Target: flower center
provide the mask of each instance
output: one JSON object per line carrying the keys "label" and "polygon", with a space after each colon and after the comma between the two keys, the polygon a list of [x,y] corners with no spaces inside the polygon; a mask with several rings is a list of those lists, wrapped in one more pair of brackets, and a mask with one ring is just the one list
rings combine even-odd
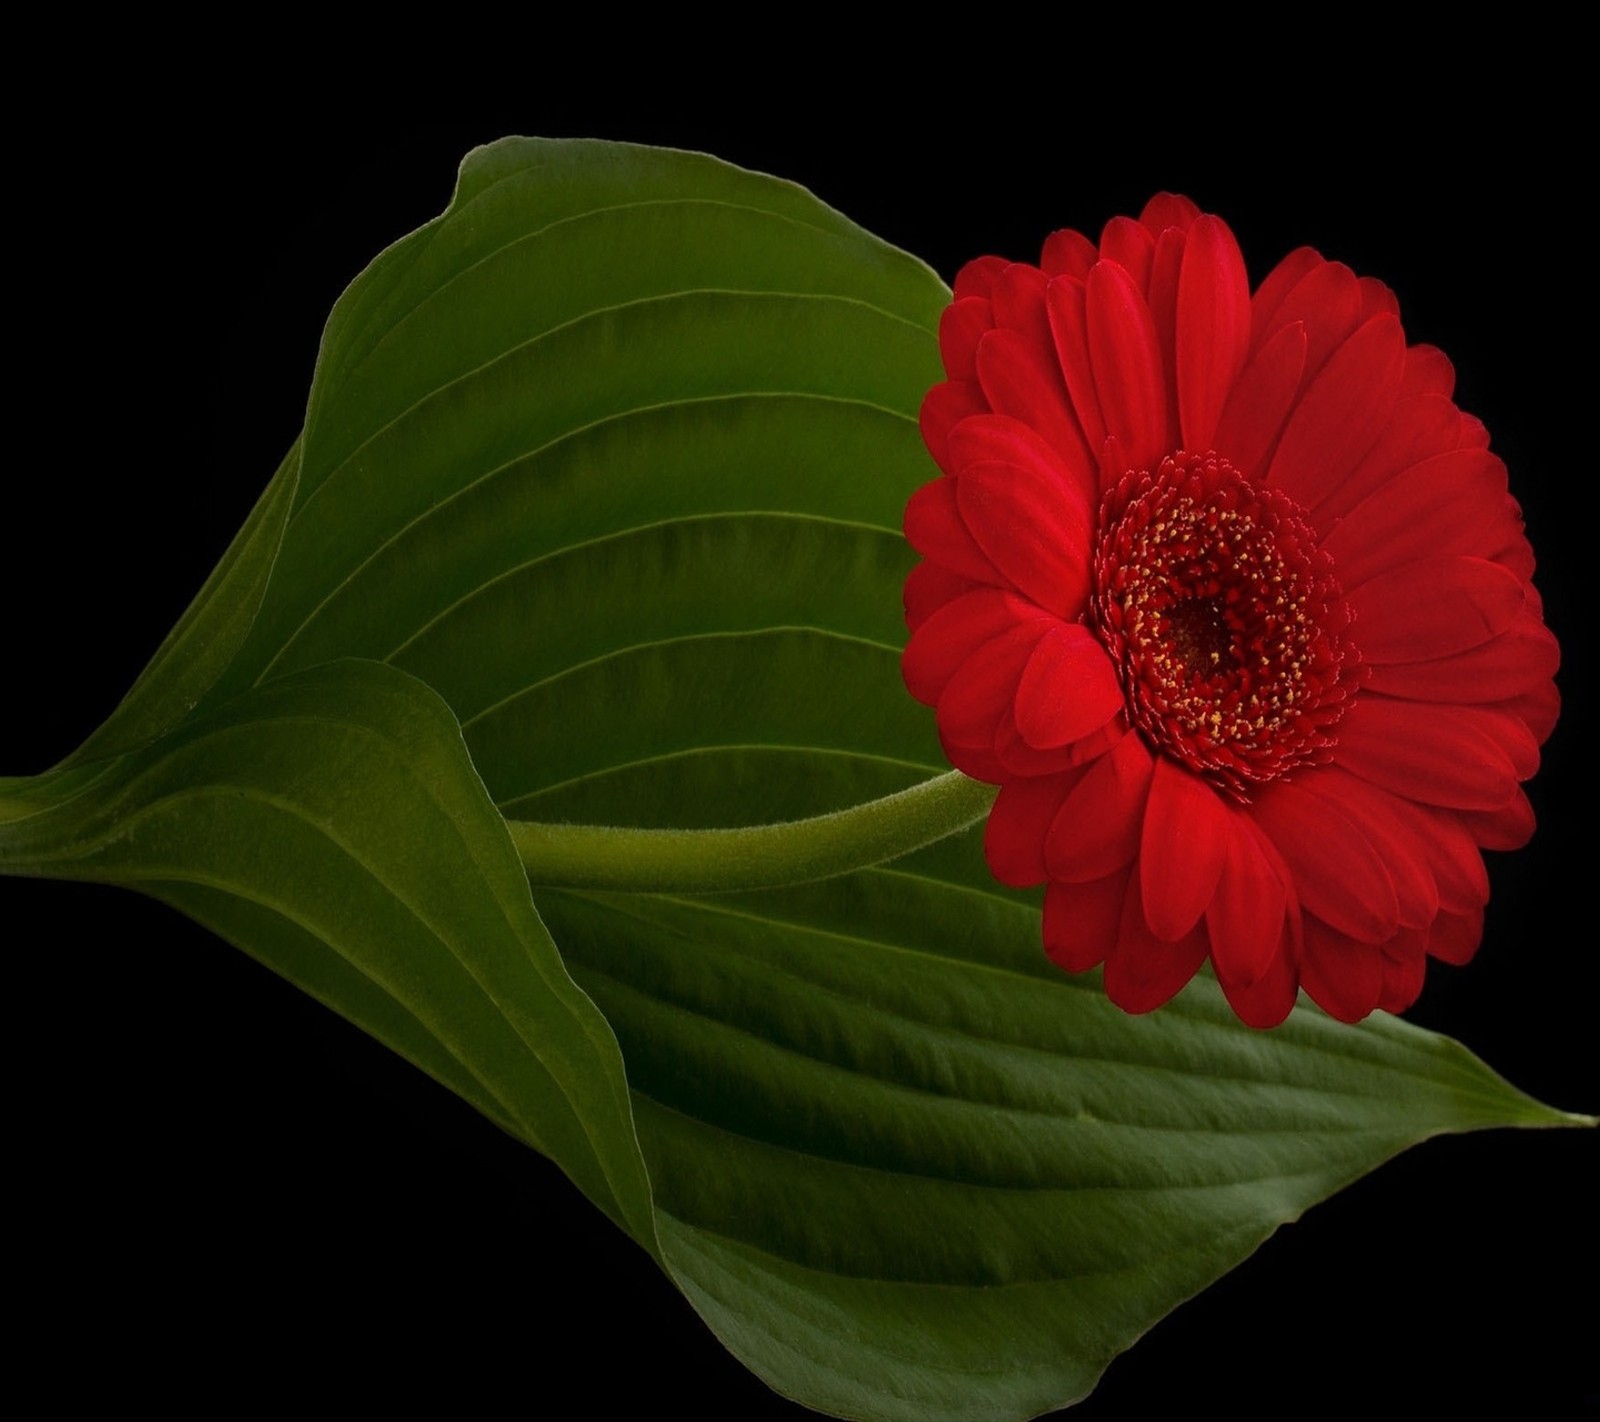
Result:
{"label": "flower center", "polygon": [[1279,490],[1255,488],[1223,458],[1178,451],[1152,471],[1129,472],[1109,495],[1102,512],[1092,606],[1098,629],[1118,666],[1131,718],[1158,747],[1243,801],[1251,785],[1270,781],[1300,765],[1325,761],[1361,678],[1360,655],[1347,636],[1351,618],[1340,587],[1302,509]]}

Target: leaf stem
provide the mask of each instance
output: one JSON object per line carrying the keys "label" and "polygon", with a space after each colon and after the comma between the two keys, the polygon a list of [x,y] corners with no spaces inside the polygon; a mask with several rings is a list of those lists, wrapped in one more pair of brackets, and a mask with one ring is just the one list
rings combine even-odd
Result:
{"label": "leaf stem", "polygon": [[507,826],[533,885],[639,892],[726,892],[812,882],[890,860],[970,827],[987,815],[997,789],[952,771],[902,791],[837,812],[789,822],[738,828],[683,830],[538,823],[508,818]]}

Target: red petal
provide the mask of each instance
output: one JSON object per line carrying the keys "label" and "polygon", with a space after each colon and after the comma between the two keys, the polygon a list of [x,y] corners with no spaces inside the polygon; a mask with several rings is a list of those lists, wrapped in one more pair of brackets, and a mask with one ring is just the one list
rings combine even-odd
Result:
{"label": "red petal", "polygon": [[1217,886],[1204,911],[1212,957],[1219,979],[1246,985],[1260,980],[1268,971],[1283,945],[1288,898],[1282,880],[1257,843],[1255,832],[1248,819],[1234,814],[1225,834],[1225,857]]}
{"label": "red petal", "polygon": [[[1397,319],[1381,315],[1368,322],[1340,346],[1310,383],[1289,419],[1267,475],[1267,483],[1277,484],[1303,505],[1314,505],[1335,483],[1347,476],[1375,445],[1391,415],[1397,399],[1399,375],[1404,356],[1404,338]],[[1314,352],[1308,345],[1307,365],[1310,370]]]}
{"label": "red petal", "polygon": [[1047,307],[1056,354],[1078,423],[1089,449],[1097,454],[1104,442],[1106,433],[1090,359],[1085,282],[1068,277],[1058,277],[1052,281],[1047,291]]}
{"label": "red petal", "polygon": [[1156,936],[1171,943],[1193,930],[1211,900],[1223,868],[1231,829],[1224,806],[1212,786],[1165,757],[1156,757],[1140,848],[1140,872],[1144,895],[1143,916]]}
{"label": "red petal", "polygon": [[988,297],[992,291],[995,280],[1010,264],[1003,258],[996,256],[984,256],[969,261],[958,271],[953,287],[953,295],[958,300],[971,297]]}
{"label": "red petal", "polygon": [[1050,234],[1043,246],[1040,265],[1049,277],[1065,275],[1083,280],[1099,257],[1098,249],[1090,239],[1075,230],[1063,229]]}
{"label": "red petal", "polygon": [[1522,580],[1498,564],[1477,558],[1447,556],[1410,562],[1347,589],[1346,600],[1355,618],[1351,634],[1365,661],[1378,664],[1419,662],[1452,656],[1482,645],[1506,631],[1522,616],[1525,601]]}
{"label": "red petal", "polygon": [[1310,247],[1302,247],[1290,253],[1268,275],[1252,298],[1252,348],[1258,348],[1286,323],[1275,319],[1286,297],[1313,271],[1326,264],[1321,255]]}
{"label": "red petal", "polygon": [[958,479],[943,481],[955,484],[957,509],[980,548],[1006,580],[1037,604],[1065,619],[1074,619],[1086,610],[1092,579],[1090,564],[1092,517],[1076,487],[1062,477],[1045,477],[1035,468],[994,461],[968,465]]}
{"label": "red petal", "polygon": [[921,554],[952,572],[976,582],[999,585],[1004,579],[973,537],[960,513],[957,501],[957,480],[952,476],[933,480],[914,492],[905,508],[904,529],[908,542]]}
{"label": "red petal", "polygon": [[1287,944],[1272,960],[1266,972],[1253,984],[1234,983],[1219,973],[1219,983],[1233,1011],[1248,1026],[1259,1029],[1268,1029],[1283,1023],[1295,1005],[1299,980],[1295,956]]}
{"label": "red petal", "polygon": [[1147,290],[1155,246],[1155,234],[1134,219],[1114,216],[1103,228],[1100,243],[1100,256],[1115,262],[1125,270],[1141,294]]}
{"label": "red petal", "polygon": [[947,570],[936,563],[920,562],[908,574],[904,590],[904,602],[908,628],[914,632],[941,607],[970,592],[977,591],[980,585]]}
{"label": "red petal", "polygon": [[947,473],[953,472],[949,451],[949,438],[954,427],[968,416],[988,411],[988,406],[976,381],[947,381],[933,387],[923,401],[919,422],[924,441],[935,462]]}
{"label": "red petal", "polygon": [[1544,682],[1504,702],[1501,708],[1520,717],[1537,743],[1542,745],[1552,732],[1560,710],[1560,692],[1553,682]]}
{"label": "red petal", "polygon": [[1420,930],[1402,933],[1386,945],[1382,956],[1383,986],[1378,1003],[1378,1009],[1393,1013],[1403,1011],[1414,1003],[1424,983],[1426,968],[1426,934]]}
{"label": "red petal", "polygon": [[1154,760],[1139,734],[1124,735],[1113,750],[1093,762],[1075,783],[1050,826],[1043,850],[1049,878],[1073,883],[1100,878],[1130,864],[1138,853]]}
{"label": "red petal", "polygon": [[1361,1020],[1377,1008],[1384,981],[1384,955],[1376,942],[1353,940],[1309,915],[1304,919],[1300,979],[1308,995],[1331,1016],[1350,1024]]}
{"label": "red petal", "polygon": [[1194,452],[1210,449],[1230,392],[1244,368],[1249,350],[1251,321],[1248,279],[1243,258],[1231,231],[1219,218],[1203,215],[1195,221],[1186,234],[1178,291],[1175,377],[1183,447]]}
{"label": "red petal", "polygon": [[[1147,300],[1156,330],[1162,369],[1168,372],[1176,370],[1176,337],[1179,282],[1183,263],[1185,239],[1183,230],[1170,226],[1162,232],[1157,242],[1148,289]],[[1165,382],[1167,399],[1166,426],[1172,432],[1180,429],[1177,385],[1170,379]]]}
{"label": "red petal", "polygon": [[1004,784],[1019,778],[1030,779],[1060,774],[1086,763],[1095,757],[1080,752],[1083,742],[1064,747],[1041,749],[1032,746],[1023,739],[1016,723],[1014,704],[1002,713],[995,728],[991,749],[1004,772],[996,778]]}
{"label": "red petal", "polygon": [[1374,692],[1410,700],[1475,703],[1506,701],[1549,681],[1559,666],[1560,653],[1553,634],[1534,617],[1524,615],[1501,635],[1477,647],[1453,656],[1409,663],[1378,665],[1372,667],[1367,684]]}
{"label": "red petal", "polygon": [[1491,442],[1486,426],[1474,416],[1462,412],[1460,419],[1459,444],[1464,447],[1477,447],[1488,448]]}
{"label": "red petal", "polygon": [[1202,214],[1194,202],[1185,196],[1163,192],[1155,195],[1147,202],[1140,216],[1140,221],[1158,239],[1166,228],[1186,229]]}
{"label": "red petal", "polygon": [[1143,893],[1139,882],[1141,870],[1137,864],[1129,879],[1116,943],[1105,960],[1104,982],[1108,997],[1118,1006],[1131,1013],[1141,1013],[1160,1007],[1190,981],[1205,959],[1207,947],[1204,931],[1199,926],[1176,942],[1166,942],[1153,935],[1144,920],[1141,908]]}
{"label": "red petal", "polygon": [[1096,390],[1107,434],[1120,440],[1131,468],[1153,468],[1172,445],[1165,427],[1167,401],[1157,338],[1148,305],[1127,272],[1114,262],[1102,261],[1092,270],[1086,283],[1087,328]]}
{"label": "red petal", "polygon": [[981,297],[955,300],[941,315],[939,330],[939,342],[942,359],[948,376],[959,381],[976,379],[975,356],[978,341],[993,325],[991,304]]}
{"label": "red petal", "polygon": [[1283,328],[1251,357],[1229,396],[1216,431],[1216,448],[1251,480],[1260,480],[1297,394],[1304,368],[1306,345],[1304,326],[1297,323]]}
{"label": "red petal", "polygon": [[1339,580],[1349,588],[1387,569],[1428,555],[1484,553],[1493,541],[1488,531],[1503,520],[1506,473],[1503,462],[1486,451],[1470,449],[1438,455],[1414,464],[1361,502],[1323,539],[1323,547],[1334,560]]}
{"label": "red petal", "polygon": [[1442,913],[1433,926],[1427,941],[1428,954],[1453,965],[1463,966],[1475,956],[1482,939],[1484,914],[1481,907],[1471,913],[1460,915]]}
{"label": "red petal", "polygon": [[1439,903],[1437,886],[1429,862],[1428,844],[1416,834],[1401,812],[1407,807],[1401,799],[1339,768],[1331,767],[1317,771],[1316,792],[1350,818],[1383,858],[1396,897],[1398,922],[1405,928],[1425,927],[1437,915]]}
{"label": "red petal", "polygon": [[1048,625],[1042,612],[1014,594],[995,588],[984,588],[959,597],[931,614],[913,633],[902,657],[902,670],[908,689],[918,701],[935,705],[958,668],[980,648],[1022,624],[1037,623],[1040,636]]}
{"label": "red petal", "polygon": [[1045,294],[1049,279],[1039,268],[1023,263],[1011,263],[995,280],[990,296],[993,307],[995,326],[1022,334],[1036,349],[1049,352],[1051,339],[1045,307]]}
{"label": "red petal", "polygon": [[1370,277],[1359,277],[1358,283],[1362,301],[1361,320],[1365,321],[1378,314],[1388,314],[1398,317],[1400,313],[1399,303],[1393,291],[1382,282]]}
{"label": "red petal", "polygon": [[1020,623],[984,644],[963,662],[938,697],[936,713],[940,731],[956,744],[970,746],[992,746],[998,719],[1013,704],[1020,675],[1040,638],[1049,630],[1049,622],[1040,621]]}
{"label": "red petal", "polygon": [[1066,746],[1103,727],[1123,710],[1122,688],[1106,649],[1093,634],[1079,624],[1056,625],[1040,640],[1022,674],[1015,701],[1016,724],[1026,742],[1038,748]]}
{"label": "red petal", "polygon": [[1393,807],[1396,817],[1421,846],[1436,881],[1441,912],[1461,916],[1478,912],[1489,899],[1490,887],[1482,856],[1469,830],[1455,813],[1396,799]]}
{"label": "red petal", "polygon": [[1045,894],[1042,931],[1045,952],[1051,960],[1068,972],[1082,972],[1103,962],[1118,941],[1131,872],[1121,870],[1107,878],[1086,884],[1050,883]]}
{"label": "red petal", "polygon": [[[1308,376],[1314,376],[1326,361],[1361,325],[1361,294],[1358,280],[1350,269],[1338,263],[1324,262],[1307,273],[1304,279],[1288,292],[1274,316],[1271,331],[1299,320],[1305,324],[1308,342],[1306,369]],[[1258,327],[1254,344],[1261,345],[1263,337]]]}
{"label": "red petal", "polygon": [[996,461],[1024,466],[1047,478],[1060,480],[1065,484],[1073,482],[1073,472],[1065,465],[1059,452],[1025,421],[1000,415],[986,414],[966,419],[951,432],[950,443],[952,460],[958,473],[973,463]]}
{"label": "red petal", "polygon": [[1076,778],[1076,774],[1019,779],[1003,784],[990,812],[985,829],[984,844],[986,858],[993,875],[1003,883],[1015,887],[1028,887],[1045,882],[1044,840],[1049,827]]}
{"label": "red petal", "polygon": [[1333,802],[1316,793],[1317,775],[1307,774],[1302,785],[1298,779],[1276,781],[1260,793],[1249,812],[1288,864],[1302,907],[1342,933],[1374,943],[1393,935],[1399,924],[1395,887],[1382,856],[1356,823]]}
{"label": "red petal", "polygon": [[1460,815],[1462,825],[1483,849],[1509,851],[1525,847],[1536,827],[1533,810],[1525,794],[1519,789],[1505,805],[1494,811],[1464,813]]}
{"label": "red petal", "polygon": [[1017,332],[996,330],[986,335],[980,345],[976,364],[983,393],[994,413],[1015,418],[1033,429],[1051,446],[1080,482],[1088,498],[1097,494],[1093,460],[1083,439],[1056,362],[1047,347],[1038,349]]}
{"label": "red petal", "polygon": [[1348,477],[1329,488],[1315,507],[1319,525],[1329,527],[1363,500],[1415,463],[1459,448],[1460,418],[1454,405],[1435,394],[1401,398],[1377,443]]}
{"label": "red petal", "polygon": [[1467,810],[1496,810],[1507,804],[1517,791],[1518,776],[1510,754],[1475,713],[1475,708],[1433,706],[1370,694],[1361,695],[1338,729],[1338,764],[1371,784],[1422,803]]}
{"label": "red petal", "polygon": [[1453,365],[1440,349],[1426,344],[1410,347],[1407,352],[1403,382],[1404,395],[1434,394],[1448,398],[1454,393],[1455,377]]}

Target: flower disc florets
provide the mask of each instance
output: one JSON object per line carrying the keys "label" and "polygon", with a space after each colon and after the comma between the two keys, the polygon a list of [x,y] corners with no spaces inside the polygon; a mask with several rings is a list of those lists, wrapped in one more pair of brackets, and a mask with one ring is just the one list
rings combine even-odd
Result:
{"label": "flower disc florets", "polygon": [[1248,800],[1250,783],[1270,781],[1299,765],[1326,760],[1355,682],[1359,657],[1345,635],[1351,619],[1329,559],[1294,502],[1278,490],[1253,488],[1224,458],[1178,452],[1163,459],[1155,471],[1129,472],[1105,500],[1095,561],[1094,615],[1101,635],[1119,668],[1132,720],[1168,753],[1241,800]]}

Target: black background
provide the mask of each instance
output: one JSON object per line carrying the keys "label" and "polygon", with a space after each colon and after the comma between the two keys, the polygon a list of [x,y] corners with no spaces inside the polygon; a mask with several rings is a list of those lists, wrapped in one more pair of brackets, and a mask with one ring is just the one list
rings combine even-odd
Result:
{"label": "black background", "polygon": [[[12,138],[16,252],[11,446],[0,517],[6,656],[0,707],[0,769],[33,772],[69,752],[110,710],[214,563],[297,431],[322,320],[341,289],[379,249],[444,208],[463,152],[502,133],[583,134],[700,148],[795,180],[950,278],[961,260],[990,251],[1030,261],[1053,226],[1090,231],[1169,186],[1230,220],[1257,282],[1275,259],[1305,242],[1396,288],[1410,339],[1439,343],[1457,363],[1459,403],[1486,419],[1524,503],[1550,619],[1564,645],[1564,713],[1532,791],[1541,827],[1529,850],[1490,858],[1495,893],[1480,959],[1464,971],[1435,967],[1412,1019],[1458,1036],[1521,1088],[1568,1109],[1600,1110],[1594,1070],[1595,941],[1579,826],[1590,785],[1591,653],[1586,593],[1593,522],[1569,498],[1594,481],[1592,354],[1566,344],[1590,316],[1581,221],[1558,177],[1563,114],[1472,94],[1390,97],[1359,126],[1308,122],[1300,105],[1201,104],[1192,93],[1079,96],[1068,84],[1022,111],[1006,80],[942,82],[886,116],[855,99],[856,75],[723,93],[690,82],[443,108],[397,80],[350,109],[303,89],[242,97],[216,86],[144,91],[96,117]],[[553,1389],[573,1385],[605,1416],[682,1402],[704,1417],[800,1418],[724,1353],[656,1269],[549,1166],[383,1050],[188,921],[136,895],[89,886],[0,881],[0,928],[13,974],[14,1230],[37,1356],[68,1345],[128,1394],[224,1408],[236,1393],[427,1404],[470,1416],[504,1397],[535,1415],[567,1415]],[[1529,1417],[1595,1408],[1594,1136],[1577,1132],[1499,1132],[1424,1144],[1309,1214],[1116,1362],[1077,1418],[1142,1417],[1181,1403],[1217,1403],[1239,1416],[1332,1412],[1391,1403],[1518,1405]]]}

